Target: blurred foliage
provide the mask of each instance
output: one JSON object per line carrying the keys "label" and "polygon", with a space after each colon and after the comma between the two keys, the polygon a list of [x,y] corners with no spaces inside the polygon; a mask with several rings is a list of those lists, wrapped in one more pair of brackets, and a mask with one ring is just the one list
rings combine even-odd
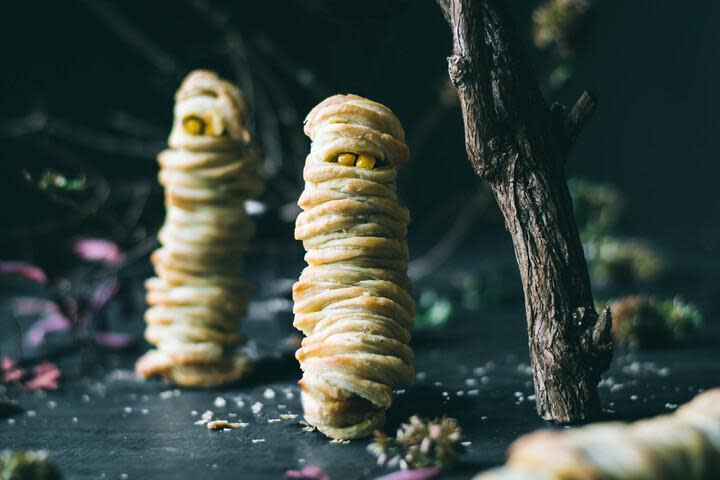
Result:
{"label": "blurred foliage", "polygon": [[29,171],[24,170],[23,175],[26,180],[34,185],[41,190],[45,190],[52,189],[70,191],[83,191],[86,187],[87,179],[85,174],[74,178],[65,176],[64,174],[52,169],[44,169],[37,178],[33,178]]}
{"label": "blurred foliage", "polygon": [[447,468],[452,465],[463,451],[462,440],[462,432],[456,420],[445,416],[433,420],[412,416],[407,423],[403,423],[397,432],[395,438],[390,437],[376,430],[374,440],[368,447],[368,451],[377,457],[380,465],[394,466],[398,463],[402,469],[414,469],[434,466],[441,468]]}
{"label": "blurred foliage", "polygon": [[623,238],[616,235],[616,227],[621,217],[624,204],[624,196],[615,188],[608,185],[600,184],[581,179],[569,179],[568,184],[576,220],[583,245],[592,283],[597,286],[603,286],[614,283],[645,283],[656,279],[663,270],[663,260],[654,249],[641,240]]}
{"label": "blurred foliage", "polygon": [[14,452],[6,450],[0,453],[0,480],[58,480],[62,477],[57,467],[50,461],[46,452],[41,451]]}
{"label": "blurred foliage", "polygon": [[587,0],[548,0],[535,9],[532,16],[533,24],[533,39],[536,46],[541,49],[553,48],[560,57],[566,58],[574,55],[577,44],[581,40],[591,3]]}
{"label": "blurred foliage", "polygon": [[677,297],[670,299],[658,299],[654,297],[642,296],[628,296],[610,303],[613,319],[612,331],[615,339],[618,343],[642,349],[662,348],[685,341],[703,325],[703,316],[696,306],[688,303]]}
{"label": "blurred foliage", "polygon": [[631,283],[647,283],[656,279],[663,272],[663,261],[654,249],[641,241],[635,240],[618,239],[610,236],[596,237],[583,242],[586,259],[593,285],[604,286],[614,283],[626,284]]}
{"label": "blurred foliage", "polygon": [[417,312],[415,318],[415,328],[425,328],[438,327],[447,323],[453,312],[453,304],[448,298],[439,296],[435,290],[424,290],[421,294],[417,306]]}
{"label": "blurred foliage", "polygon": [[613,186],[591,182],[585,179],[573,178],[568,181],[568,187],[571,195],[576,221],[581,235],[586,238],[598,235],[610,234],[616,225],[620,217],[624,202],[622,194]]}

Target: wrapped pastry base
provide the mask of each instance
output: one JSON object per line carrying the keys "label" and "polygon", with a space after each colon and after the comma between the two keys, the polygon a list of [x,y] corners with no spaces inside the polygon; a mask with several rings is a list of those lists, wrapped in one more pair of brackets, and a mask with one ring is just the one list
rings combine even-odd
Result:
{"label": "wrapped pastry base", "polygon": [[170,383],[191,387],[205,387],[231,383],[249,372],[251,362],[245,357],[232,352],[245,341],[237,329],[237,319],[245,310],[251,286],[240,278],[244,254],[255,227],[245,212],[244,200],[261,193],[264,184],[258,170],[258,154],[249,145],[249,135],[243,124],[244,104],[238,88],[211,72],[197,71],[187,76],[176,96],[175,119],[168,149],[158,155],[160,183],[165,187],[166,220],[158,236],[162,247],[151,256],[157,276],[146,281],[148,309],[145,315],[147,340],[158,348],[147,352],[135,365],[140,376],[162,375]]}
{"label": "wrapped pastry base", "polygon": [[386,408],[391,405],[393,388],[414,379],[413,352],[408,346],[415,308],[407,275],[408,252],[405,238],[409,216],[408,211],[399,206],[395,191],[396,170],[407,162],[409,155],[401,124],[388,108],[354,95],[338,95],[321,102],[306,119],[305,132],[313,141],[304,171],[305,187],[298,204],[304,210],[297,218],[295,236],[305,245],[307,266],[293,289],[295,326],[307,335],[296,355],[304,372],[301,383],[305,420],[329,436],[340,440],[367,436],[384,424]]}

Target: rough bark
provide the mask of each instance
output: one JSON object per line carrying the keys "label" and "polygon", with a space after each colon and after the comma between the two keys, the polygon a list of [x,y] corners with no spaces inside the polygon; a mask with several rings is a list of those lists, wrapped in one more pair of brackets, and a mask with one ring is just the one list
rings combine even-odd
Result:
{"label": "rough bark", "polygon": [[503,0],[437,0],[452,30],[453,50],[448,62],[450,78],[458,92],[464,121],[467,154],[476,174],[489,182],[512,238],[524,288],[530,350],[538,413],[542,418],[559,423],[573,423],[587,420],[601,413],[597,385],[612,356],[611,321],[609,310],[596,314],[582,247],[575,222],[564,170],[569,150],[595,105],[594,97],[585,92],[568,114],[560,104],[548,107],[539,90],[536,79],[513,31]]}

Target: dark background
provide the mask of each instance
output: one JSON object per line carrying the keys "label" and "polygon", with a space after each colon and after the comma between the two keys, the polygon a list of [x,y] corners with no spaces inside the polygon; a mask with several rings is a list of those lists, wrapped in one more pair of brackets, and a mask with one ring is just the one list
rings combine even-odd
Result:
{"label": "dark background", "polygon": [[[354,92],[389,105],[403,122],[414,158],[398,178],[401,197],[412,211],[410,269],[422,324],[424,294],[435,291],[455,305],[445,324],[415,328],[412,341],[418,378],[396,393],[385,431],[392,432],[412,414],[457,417],[470,444],[460,463],[445,478],[460,479],[503,462],[506,447],[520,435],[544,425],[534,413],[521,287],[510,241],[496,207],[466,161],[458,102],[447,85],[446,57],[450,52],[449,30],[433,0],[183,1],[66,0],[6,2],[0,15],[1,68],[0,95],[0,260],[24,259],[43,268],[51,279],[46,286],[0,277],[0,353],[19,359],[28,370],[44,359],[57,363],[62,372],[59,390],[45,393],[0,383],[0,400],[18,400],[25,411],[0,421],[0,449],[47,449],[69,478],[239,478],[281,478],[283,470],[316,463],[334,478],[367,479],[389,471],[375,466],[364,441],[331,445],[323,435],[304,433],[297,421],[269,424],[268,419],[288,410],[301,414],[290,288],[303,266],[301,245],[293,239],[294,205],[303,186],[300,173],[310,143],[301,130],[303,116],[322,98],[340,92]],[[572,104],[584,89],[592,90],[600,101],[568,163],[568,175],[614,185],[626,196],[624,217],[616,235],[640,238],[658,249],[666,268],[654,281],[596,287],[596,300],[643,292],[670,298],[679,294],[703,311],[707,327],[690,342],[660,351],[634,351],[619,347],[599,389],[607,419],[626,420],[666,413],[717,382],[720,346],[720,237],[716,122],[720,105],[717,87],[720,83],[720,2],[595,0],[574,59],[535,49],[531,37],[531,13],[540,1],[507,0],[547,100]],[[245,348],[256,363],[256,372],[242,384],[214,390],[171,390],[159,380],[138,381],[131,372],[136,358],[149,347],[141,341],[145,278],[152,274],[147,257],[164,212],[155,156],[164,147],[171,123],[174,91],[188,71],[202,66],[239,82],[254,108],[253,128],[266,156],[268,189],[261,200],[269,208],[258,218],[258,237],[248,258],[247,277],[259,286],[241,330],[250,338]],[[115,294],[69,332],[51,333],[38,349],[28,349],[22,338],[37,319],[15,316],[13,306],[23,296],[46,298],[61,306],[77,298],[82,309],[107,282],[119,282]],[[77,236],[111,238],[128,256],[119,268],[79,260],[70,247]],[[219,433],[194,424],[193,410],[215,409],[219,418],[233,410],[251,423],[247,430]],[[87,176],[87,189],[69,193],[36,188],[38,177],[48,168],[72,178]],[[132,344],[118,352],[94,340],[97,331],[130,333]],[[560,66],[573,72],[566,84],[553,87],[548,77]],[[468,289],[480,297],[472,309],[463,303]],[[249,411],[256,400],[267,404],[259,415]],[[213,406],[216,396],[228,398],[227,409]],[[273,387],[279,396],[270,402],[263,393]],[[473,289],[461,287],[468,277],[479,282]],[[242,396],[245,408],[229,401]]]}
{"label": "dark background", "polygon": [[[414,160],[401,175],[401,195],[412,211],[411,244],[432,244],[455,220],[446,211],[455,211],[469,199],[479,184],[466,162],[459,111],[447,89],[446,57],[450,49],[448,28],[433,1],[385,1],[345,2],[337,0],[242,2],[88,1],[12,2],[4,7],[0,29],[4,48],[0,89],[2,157],[0,240],[0,257],[56,258],[72,235],[85,234],[113,238],[126,248],[155,230],[162,219],[162,195],[154,180],[157,170],[153,155],[162,148],[171,123],[172,95],[183,76],[194,67],[212,68],[242,84],[256,111],[255,126],[271,166],[278,170],[264,199],[271,211],[261,220],[260,236],[291,241],[292,209],[288,206],[285,222],[277,217],[281,205],[292,205],[302,186],[298,173],[310,144],[301,132],[301,119],[320,99],[337,92],[354,92],[388,104],[404,123]],[[701,249],[715,255],[720,235],[716,212],[720,203],[714,189],[718,172],[716,123],[720,102],[716,87],[720,82],[720,30],[716,29],[720,6],[715,2],[595,1],[583,41],[570,65],[575,73],[561,89],[547,89],[547,75],[561,61],[551,53],[538,51],[531,43],[531,12],[538,1],[511,1],[518,33],[522,35],[548,99],[570,104],[586,88],[598,96],[600,106],[583,134],[569,164],[569,174],[617,185],[628,197],[624,232],[672,244],[672,248]],[[96,215],[74,214],[23,180],[22,169],[34,174],[48,167],[69,175],[79,172],[107,181],[111,192]],[[502,234],[502,223],[492,206],[471,235]],[[137,206],[133,199],[152,186],[147,205]],[[142,213],[139,218],[126,218],[133,205]],[[126,226],[118,227],[106,218],[109,213]]]}

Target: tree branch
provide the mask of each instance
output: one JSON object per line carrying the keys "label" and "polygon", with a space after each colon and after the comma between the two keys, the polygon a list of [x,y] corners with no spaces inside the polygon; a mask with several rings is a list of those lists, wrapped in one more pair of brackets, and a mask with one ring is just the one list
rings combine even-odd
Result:
{"label": "tree branch", "polygon": [[561,423],[578,422],[592,417],[601,412],[596,384],[611,360],[610,317],[608,310],[599,315],[595,312],[586,264],[575,221],[564,172],[564,166],[569,148],[592,111],[595,101],[589,94],[584,94],[566,117],[564,108],[549,108],[541,94],[536,79],[512,30],[510,18],[502,0],[436,0],[450,24],[453,42],[453,53],[448,59],[449,75],[459,94],[465,129],[465,142],[469,160],[477,174],[489,182],[513,240],[524,289],[531,361],[533,366],[538,412],[543,418]]}

